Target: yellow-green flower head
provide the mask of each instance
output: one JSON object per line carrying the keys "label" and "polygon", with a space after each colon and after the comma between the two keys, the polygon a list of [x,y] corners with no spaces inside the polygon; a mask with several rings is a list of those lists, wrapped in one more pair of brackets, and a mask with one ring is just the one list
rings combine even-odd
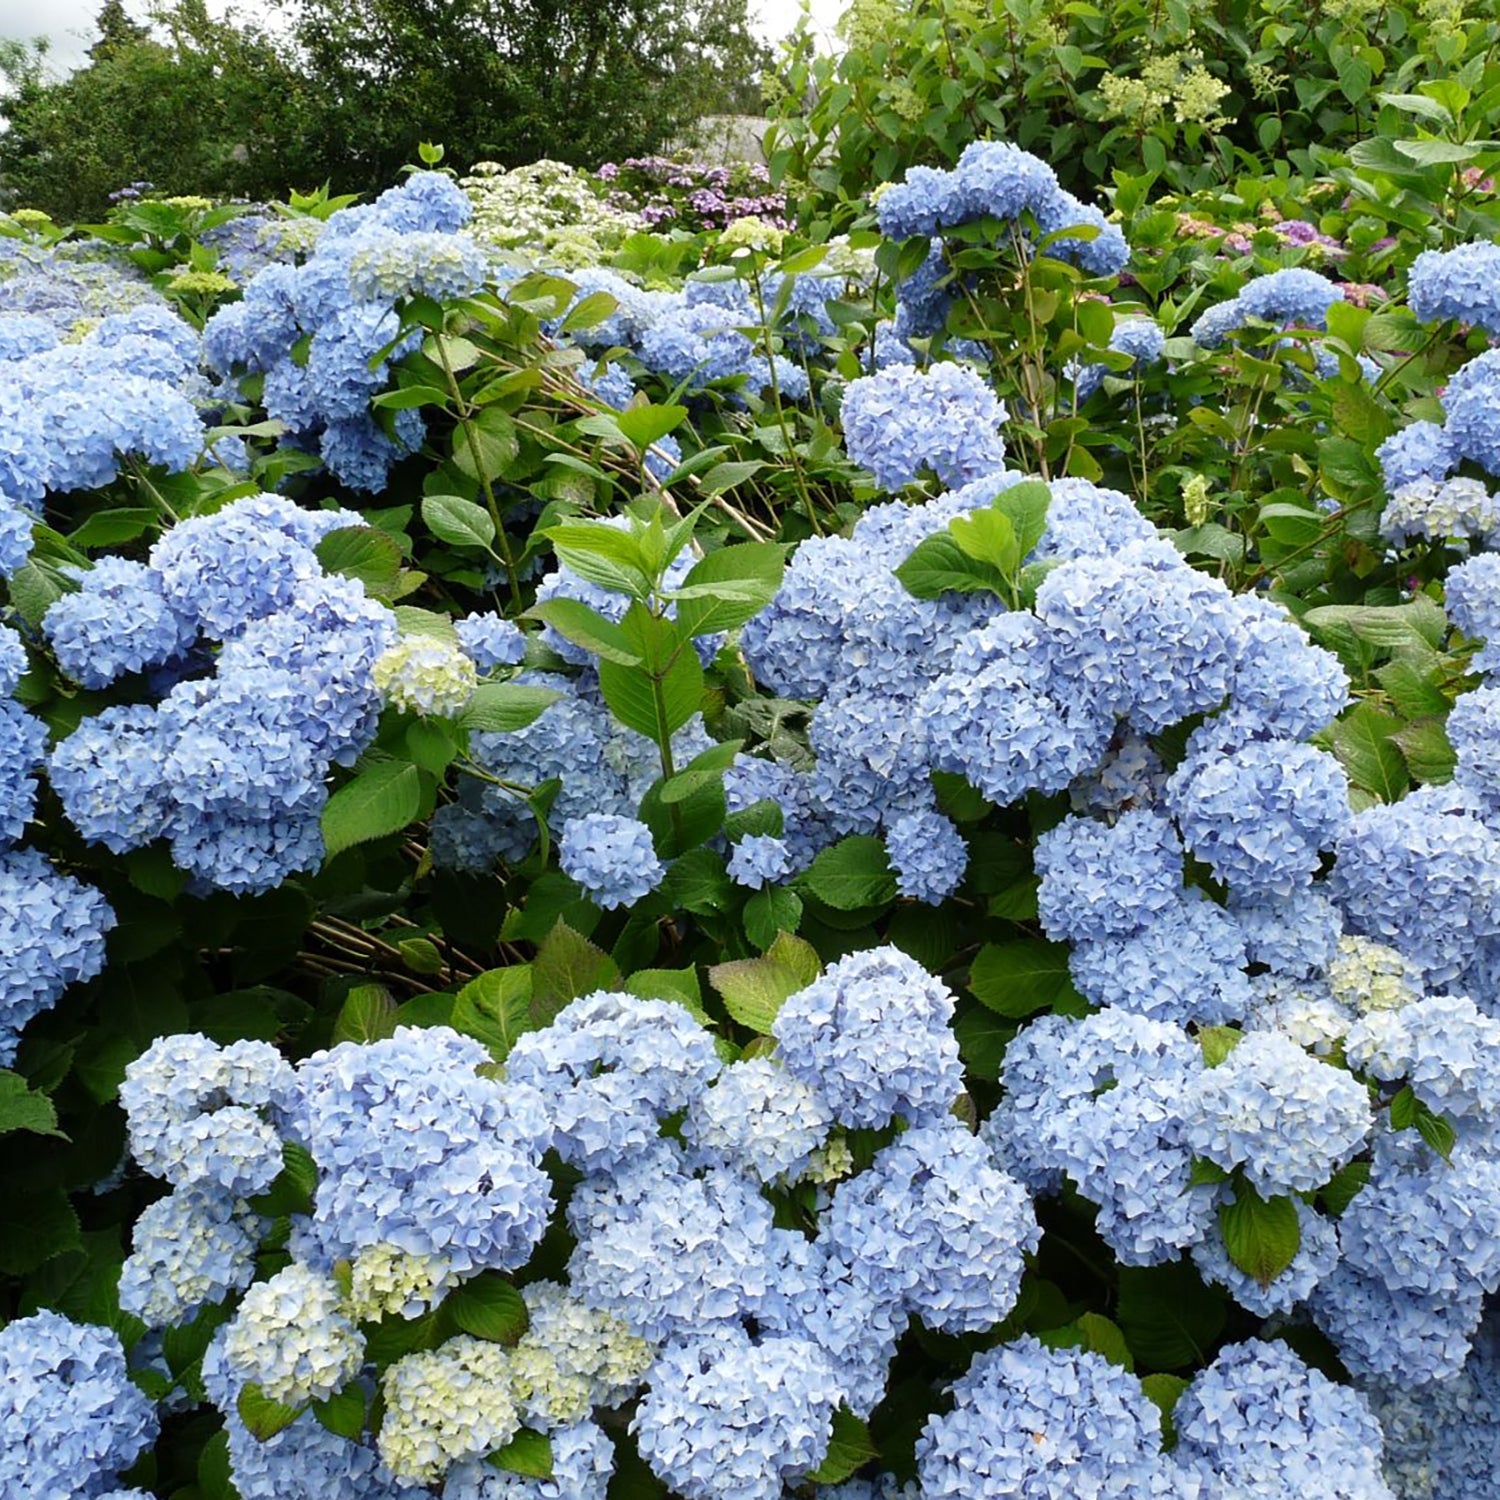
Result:
{"label": "yellow-green flower head", "polygon": [[205,211],[212,207],[212,200],[204,197],[193,195],[181,195],[164,198],[160,201],[169,206],[190,211]]}
{"label": "yellow-green flower head", "polygon": [[484,1455],[510,1442],[521,1425],[512,1387],[513,1374],[509,1357],[501,1345],[465,1335],[452,1338],[437,1349],[407,1355],[389,1367],[382,1384],[386,1410],[377,1442],[381,1459],[399,1481],[429,1486],[440,1481],[454,1462]]}
{"label": "yellow-green flower head", "polygon": [[719,248],[730,250],[740,248],[760,251],[773,255],[780,253],[785,236],[782,230],[759,216],[750,215],[734,220],[722,232],[719,239]]}
{"label": "yellow-green flower head", "polygon": [[173,275],[168,284],[168,290],[181,294],[192,295],[217,295],[227,293],[236,289],[237,283],[230,277],[218,271],[204,271],[182,270]]}
{"label": "yellow-green flower head", "polygon": [[616,1406],[631,1396],[655,1358],[654,1348],[613,1314],[596,1310],[574,1297],[558,1282],[539,1282],[522,1289],[530,1320],[528,1330],[511,1354],[516,1397],[529,1420],[548,1427],[578,1422],[595,1406]]}
{"label": "yellow-green flower head", "polygon": [[474,661],[455,644],[434,636],[412,635],[403,638],[377,658],[373,666],[373,682],[388,704],[401,710],[431,717],[452,718],[464,711],[478,683]]}
{"label": "yellow-green flower head", "polygon": [[1339,939],[1338,954],[1328,967],[1328,983],[1335,999],[1354,1008],[1361,1014],[1400,1009],[1419,1000],[1423,992],[1420,971],[1393,948],[1363,937],[1345,936]]}
{"label": "yellow-green flower head", "polygon": [[840,1133],[830,1138],[826,1144],[814,1152],[800,1178],[801,1181],[824,1185],[839,1181],[851,1174],[855,1164],[853,1154],[846,1137]]}
{"label": "yellow-green flower head", "polygon": [[293,1406],[332,1395],[357,1373],[364,1359],[364,1340],[343,1308],[341,1291],[335,1280],[295,1261],[273,1277],[250,1287],[225,1335],[224,1358],[228,1367],[259,1387],[272,1400]]}
{"label": "yellow-green flower head", "polygon": [[380,1243],[361,1250],[352,1263],[348,1308],[358,1321],[375,1321],[390,1313],[411,1317],[426,1309],[441,1289],[447,1270],[445,1263],[435,1256],[410,1253],[392,1244]]}
{"label": "yellow-green flower head", "polygon": [[21,208],[11,212],[9,216],[14,222],[20,225],[30,227],[39,227],[53,223],[51,216],[40,209]]}

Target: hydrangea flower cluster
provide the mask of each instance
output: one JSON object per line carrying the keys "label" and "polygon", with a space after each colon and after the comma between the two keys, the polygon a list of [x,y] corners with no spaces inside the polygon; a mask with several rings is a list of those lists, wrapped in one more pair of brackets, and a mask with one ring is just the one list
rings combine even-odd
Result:
{"label": "hydrangea flower cluster", "polygon": [[1341,286],[1316,272],[1302,268],[1286,268],[1250,280],[1237,296],[1202,313],[1189,329],[1192,339],[1205,349],[1217,348],[1236,330],[1246,327],[1252,320],[1289,328],[1326,329],[1329,306],[1345,299]]}
{"label": "hydrangea flower cluster", "polygon": [[1006,142],[978,141],[966,147],[952,171],[922,167],[911,168],[901,183],[885,187],[875,204],[881,232],[894,239],[934,235],[985,217],[1020,226],[1027,215],[1041,238],[1071,228],[1086,227],[1096,231],[1088,239],[1064,236],[1047,243],[1044,254],[1072,262],[1091,275],[1112,276],[1124,268],[1129,252],[1122,233],[1101,212],[1064,191],[1051,167],[1034,155]]}
{"label": "hydrangea flower cluster", "polygon": [[1480,240],[1448,251],[1425,251],[1417,256],[1408,273],[1408,301],[1413,314],[1422,322],[1452,320],[1481,328],[1494,339],[1500,338],[1500,246]]}
{"label": "hydrangea flower cluster", "polygon": [[1127,316],[1117,321],[1109,339],[1108,349],[1129,356],[1133,362],[1125,371],[1117,371],[1099,362],[1075,367],[1073,377],[1076,399],[1080,405],[1103,385],[1106,378],[1112,376],[1123,379],[1138,378],[1145,367],[1161,358],[1165,345],[1165,334],[1153,318],[1142,316]]}
{"label": "hydrangea flower cluster", "polygon": [[[146,565],[107,560],[80,577],[78,590],[54,603],[42,622],[64,668],[74,667],[93,686],[143,668],[168,686],[158,704],[115,705],[86,720],[51,753],[48,773],[67,815],[85,838],[120,853],[166,837],[176,863],[205,887],[262,891],[322,859],[319,819],[332,764],[351,764],[374,734],[381,700],[373,668],[396,638],[394,618],[353,580],[325,575],[313,549],[321,538],[356,519],[343,511],[306,511],[279,497],[259,494],[176,525],[157,542]],[[222,641],[213,677],[189,675],[210,662],[200,641]]]}
{"label": "hydrangea flower cluster", "polygon": [[73,1322],[56,1312],[45,1311],[9,1322],[0,1333],[0,1493],[43,1500],[90,1500],[124,1492],[118,1473],[132,1466],[157,1438],[158,1420],[152,1402],[129,1378],[120,1339],[112,1330]]}
{"label": "hydrangea flower cluster", "polygon": [[1416,541],[1468,543],[1476,549],[1492,549],[1500,539],[1500,501],[1481,480],[1462,476],[1439,480],[1424,474],[1394,489],[1380,519],[1381,535],[1394,546],[1409,546]]}
{"label": "hydrangea flower cluster", "polygon": [[[392,303],[413,295],[461,296],[479,289],[487,278],[488,259],[474,242],[459,233],[472,216],[468,198],[446,176],[429,172],[414,174],[367,206],[342,209],[328,219],[303,265],[269,264],[247,283],[242,300],[219,309],[204,328],[203,347],[206,363],[226,380],[254,373],[264,377],[262,405],[305,445],[315,445],[332,474],[351,489],[380,490],[392,463],[419,448],[426,429],[416,409],[398,412],[389,433],[371,418],[368,401],[388,383],[390,362],[415,347],[415,336],[401,341]],[[299,361],[294,346],[307,339],[306,360]]]}

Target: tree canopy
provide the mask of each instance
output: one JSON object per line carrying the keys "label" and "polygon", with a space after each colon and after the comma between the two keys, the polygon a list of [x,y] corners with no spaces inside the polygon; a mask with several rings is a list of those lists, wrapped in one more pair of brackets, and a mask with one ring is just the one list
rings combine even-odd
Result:
{"label": "tree canopy", "polygon": [[87,64],[61,80],[45,77],[42,52],[19,47],[0,56],[0,71],[9,85],[0,101],[0,187],[6,201],[41,207],[66,220],[101,214],[111,192],[142,177],[166,192],[264,196],[328,181],[336,191],[371,191],[388,184],[424,140],[442,142],[455,166],[490,158],[512,166],[547,155],[579,166],[656,149],[705,113],[741,106],[768,58],[746,25],[746,0],[340,0],[279,0],[273,27],[234,14],[215,19],[201,0],[165,0],[146,26],[132,19],[119,0],[105,0]]}

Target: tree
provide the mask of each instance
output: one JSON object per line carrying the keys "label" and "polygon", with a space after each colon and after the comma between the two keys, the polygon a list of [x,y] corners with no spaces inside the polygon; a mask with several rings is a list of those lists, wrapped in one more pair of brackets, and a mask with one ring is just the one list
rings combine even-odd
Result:
{"label": "tree", "polygon": [[579,166],[655,149],[699,117],[741,97],[746,78],[756,78],[770,59],[749,31],[744,0],[363,0],[277,0],[287,12],[304,71],[325,105],[323,151],[337,186],[368,189],[387,183],[423,139],[443,142],[450,160],[463,167],[483,158],[514,166],[547,155]]}

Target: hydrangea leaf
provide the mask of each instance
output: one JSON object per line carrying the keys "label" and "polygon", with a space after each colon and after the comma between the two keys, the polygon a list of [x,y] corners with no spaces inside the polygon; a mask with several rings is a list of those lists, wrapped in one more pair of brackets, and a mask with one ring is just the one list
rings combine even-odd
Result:
{"label": "hydrangea leaf", "polygon": [[509,1280],[495,1273],[486,1272],[465,1282],[445,1299],[443,1307],[459,1329],[474,1336],[510,1346],[518,1342],[526,1331],[529,1321],[526,1305],[519,1291]]}
{"label": "hydrangea leaf", "polygon": [[539,1480],[550,1480],[553,1476],[553,1453],[550,1439],[542,1433],[523,1428],[509,1443],[489,1454],[487,1461],[495,1467]]}
{"label": "hydrangea leaf", "polygon": [[978,1000],[1000,1015],[1018,1019],[1055,1006],[1062,999],[1076,997],[1069,973],[1067,945],[1031,938],[1003,944],[984,944],[971,966],[969,988]]}
{"label": "hydrangea leaf", "polygon": [[493,519],[485,508],[472,501],[453,495],[437,494],[425,496],[421,505],[422,516],[430,531],[441,540],[455,546],[488,549],[494,541],[496,534]]}
{"label": "hydrangea leaf", "polygon": [[1295,1202],[1289,1195],[1263,1199],[1248,1182],[1237,1184],[1234,1202],[1219,1207],[1219,1220],[1225,1248],[1234,1264],[1264,1288],[1292,1264],[1300,1247],[1301,1233]]}
{"label": "hydrangea leaf", "polygon": [[950,591],[968,593],[983,592],[1002,593],[1005,587],[1004,575],[993,564],[977,560],[965,553],[955,538],[946,532],[924,539],[893,572],[910,594],[919,599],[935,599]]}
{"label": "hydrangea leaf", "polygon": [[1116,1317],[1137,1362],[1153,1370],[1169,1370],[1206,1363],[1225,1322],[1225,1299],[1206,1287],[1190,1263],[1181,1260],[1151,1267],[1121,1266]]}
{"label": "hydrangea leaf", "polygon": [[532,966],[532,1014],[538,1024],[543,1024],[572,999],[598,991],[616,988],[620,977],[619,970],[610,956],[563,921],[558,920],[539,948]]}
{"label": "hydrangea leaf", "polygon": [[784,887],[769,887],[753,894],[746,902],[743,917],[746,936],[759,948],[773,948],[780,936],[785,936],[800,925],[803,912],[803,903],[796,893]]}
{"label": "hydrangea leaf", "polygon": [[312,1409],[318,1422],[328,1430],[351,1441],[357,1441],[363,1433],[366,1411],[366,1394],[356,1382],[326,1399],[312,1402]]}
{"label": "hydrangea leaf", "polygon": [[368,1043],[393,1035],[396,1028],[396,1002],[386,987],[376,984],[362,984],[351,989],[345,999],[333,1028],[332,1039],[334,1044],[346,1041]]}
{"label": "hydrangea leaf", "polygon": [[403,559],[400,544],[387,532],[368,526],[353,526],[333,531],[317,544],[316,553],[326,570],[363,582],[368,591],[377,596],[390,596],[402,569]]}
{"label": "hydrangea leaf", "polygon": [[531,1009],[532,981],[530,965],[521,964],[488,971],[476,977],[460,990],[454,1002],[450,1023],[455,1029],[484,1043],[497,1061],[503,1061],[520,1034],[533,1026]]}
{"label": "hydrangea leaf", "polygon": [[26,1079],[11,1070],[0,1070],[0,1134],[16,1131],[23,1131],[67,1139],[66,1135],[58,1129],[56,1111],[51,1099],[46,1094],[32,1091]]}
{"label": "hydrangea leaf", "polygon": [[725,1007],[736,1021],[761,1035],[769,1035],[782,1005],[789,997],[807,986],[799,968],[791,967],[767,953],[759,958],[731,961],[711,967],[708,972],[710,981],[723,999]]}
{"label": "hydrangea leaf", "polygon": [[1335,725],[1333,733],[1334,751],[1354,783],[1388,802],[1393,802],[1406,792],[1409,780],[1406,763],[1392,736],[1402,727],[1401,720],[1363,701]]}
{"label": "hydrangea leaf", "polygon": [[322,833],[329,858],[354,845],[403,830],[418,817],[422,800],[422,777],[417,767],[407,762],[387,761],[371,765],[330,797],[322,816]]}
{"label": "hydrangea leaf", "polygon": [[720,548],[698,561],[672,596],[677,600],[677,621],[684,634],[693,637],[737,628],[770,603],[780,588],[785,568],[785,548],[774,543],[743,543]]}
{"label": "hydrangea leaf", "polygon": [[516,683],[481,683],[475,690],[458,721],[466,729],[490,732],[513,733],[530,725],[561,695],[554,690]]}
{"label": "hydrangea leaf", "polygon": [[829,1485],[842,1483],[865,1464],[880,1455],[873,1442],[867,1425],[846,1408],[840,1406],[834,1414],[828,1451],[823,1461],[808,1477],[815,1483]]}
{"label": "hydrangea leaf", "polygon": [[820,851],[800,881],[821,901],[839,911],[853,911],[894,901],[896,893],[895,877],[890,869],[884,845],[881,840],[872,836],[860,835],[846,838]]}
{"label": "hydrangea leaf", "polygon": [[300,1413],[299,1409],[267,1398],[257,1383],[249,1383],[240,1392],[237,1403],[238,1414],[251,1434],[261,1442],[265,1442],[292,1424]]}

